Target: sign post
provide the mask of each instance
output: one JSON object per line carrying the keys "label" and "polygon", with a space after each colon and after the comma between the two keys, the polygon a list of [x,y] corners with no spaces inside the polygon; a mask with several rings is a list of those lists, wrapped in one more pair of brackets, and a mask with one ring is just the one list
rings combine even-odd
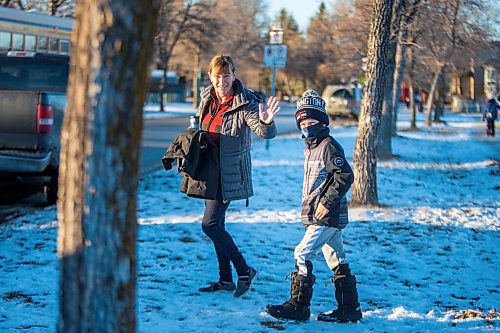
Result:
{"label": "sign post", "polygon": [[[283,68],[286,66],[287,46],[282,44],[283,30],[279,27],[272,27],[270,33],[270,45],[266,45],[264,49],[264,56],[263,60],[264,64],[264,67],[272,67],[272,73],[271,90],[270,95],[273,96],[275,95],[276,68]],[[266,150],[270,149],[269,148],[269,140],[266,141]]]}

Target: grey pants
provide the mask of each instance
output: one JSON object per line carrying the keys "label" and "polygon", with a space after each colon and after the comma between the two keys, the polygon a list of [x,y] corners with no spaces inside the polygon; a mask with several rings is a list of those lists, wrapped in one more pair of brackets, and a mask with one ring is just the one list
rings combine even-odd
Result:
{"label": "grey pants", "polygon": [[346,262],[346,256],[343,249],[342,230],[336,228],[323,226],[309,225],[307,228],[302,240],[295,248],[294,255],[298,269],[300,275],[307,276],[306,260],[311,261],[316,258],[321,249],[327,264],[332,271],[340,264]]}

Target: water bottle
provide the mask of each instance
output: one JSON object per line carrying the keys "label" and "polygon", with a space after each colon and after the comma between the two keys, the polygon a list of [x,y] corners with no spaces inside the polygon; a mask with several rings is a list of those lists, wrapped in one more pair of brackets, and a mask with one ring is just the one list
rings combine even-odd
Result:
{"label": "water bottle", "polygon": [[191,128],[195,130],[199,130],[199,121],[198,117],[194,116],[190,116],[190,124],[189,128]]}

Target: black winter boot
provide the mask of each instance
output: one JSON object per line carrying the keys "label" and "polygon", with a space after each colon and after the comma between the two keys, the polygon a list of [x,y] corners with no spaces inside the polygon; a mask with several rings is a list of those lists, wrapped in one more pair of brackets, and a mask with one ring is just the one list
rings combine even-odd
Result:
{"label": "black winter boot", "polygon": [[291,273],[291,289],[290,293],[291,295],[290,300],[280,305],[267,305],[266,310],[270,315],[278,319],[283,319],[301,321],[307,321],[310,316],[310,303],[313,292],[313,286],[315,282],[315,277],[312,273],[312,265],[309,261],[308,266],[308,272],[307,276],[302,276],[295,272]]}
{"label": "black winter boot", "polygon": [[354,275],[352,275],[348,264],[341,264],[334,270],[335,276],[334,282],[335,296],[338,306],[339,307],[335,310],[319,314],[317,320],[322,321],[343,323],[359,321],[362,317],[356,284],[356,279]]}

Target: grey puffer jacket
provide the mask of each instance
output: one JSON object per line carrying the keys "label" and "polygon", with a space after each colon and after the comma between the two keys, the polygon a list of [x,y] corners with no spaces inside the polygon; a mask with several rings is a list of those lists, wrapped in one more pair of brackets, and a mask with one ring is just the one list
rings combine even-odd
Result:
{"label": "grey puffer jacket", "polygon": [[[220,135],[220,171],[222,190],[222,196],[224,201],[229,201],[243,199],[247,199],[253,195],[250,148],[251,146],[251,131],[255,132],[258,136],[264,139],[270,139],[276,136],[277,131],[274,121],[268,125],[260,121],[259,116],[259,106],[260,98],[250,90],[245,88],[240,80],[236,79],[233,85],[234,91],[233,105],[230,110],[224,112],[222,120],[222,127]],[[211,92],[214,86],[209,86],[201,92],[201,101],[197,113],[201,124],[202,117],[208,110],[212,97]]]}

